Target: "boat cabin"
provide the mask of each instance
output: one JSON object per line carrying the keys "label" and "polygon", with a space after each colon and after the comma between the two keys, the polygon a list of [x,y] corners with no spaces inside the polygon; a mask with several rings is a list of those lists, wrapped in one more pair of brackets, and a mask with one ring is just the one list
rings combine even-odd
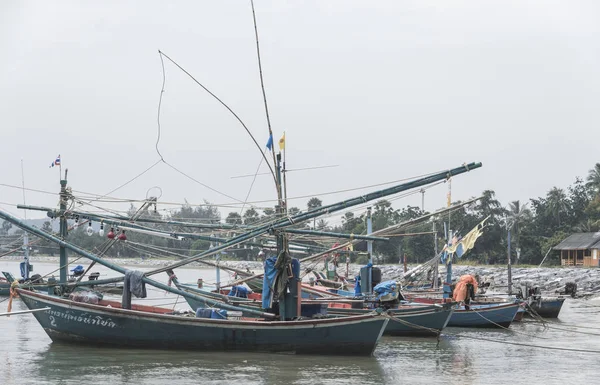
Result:
{"label": "boat cabin", "polygon": [[569,236],[552,249],[560,251],[561,265],[564,266],[577,266],[598,267],[600,259],[600,232],[594,233],[576,233]]}

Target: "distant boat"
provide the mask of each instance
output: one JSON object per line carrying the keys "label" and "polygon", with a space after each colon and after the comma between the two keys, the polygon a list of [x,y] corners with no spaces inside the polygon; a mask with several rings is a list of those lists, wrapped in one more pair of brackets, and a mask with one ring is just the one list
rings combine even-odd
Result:
{"label": "distant boat", "polygon": [[529,304],[532,310],[540,316],[544,318],[556,318],[558,317],[563,304],[566,298],[556,297],[543,297],[537,300],[532,300]]}
{"label": "distant boat", "polygon": [[[386,311],[392,316],[385,330],[383,335],[418,337],[437,336],[448,324],[455,309],[450,306],[433,305],[424,307],[406,306],[396,309],[390,309]],[[358,309],[328,308],[328,314],[337,315],[343,315],[347,316],[361,314],[366,314],[371,310],[367,309]]]}
{"label": "distant boat", "polygon": [[51,339],[57,341],[101,345],[203,351],[236,351],[287,352],[299,354],[356,355],[371,356],[390,318],[373,313],[350,317],[300,321],[271,321],[218,319],[190,317],[172,314],[170,309],[138,305],[132,305],[132,310],[121,309],[120,302],[102,300],[97,304],[82,303],[43,294],[17,289],[22,300],[30,310],[49,307],[49,310],[34,313],[35,317]]}
{"label": "distant boat", "polygon": [[[454,327],[482,327],[486,328],[505,327],[509,327],[515,318],[521,305],[521,302],[505,302],[503,303],[473,304],[467,307],[463,306],[457,306],[451,316],[447,326]],[[412,298],[413,301],[423,303],[436,303],[442,300],[431,298]]]}
{"label": "distant boat", "polygon": [[513,321],[520,307],[520,303],[511,303],[507,304],[472,305],[467,310],[464,305],[455,310],[447,326],[460,327],[492,328],[501,327],[508,328]]}

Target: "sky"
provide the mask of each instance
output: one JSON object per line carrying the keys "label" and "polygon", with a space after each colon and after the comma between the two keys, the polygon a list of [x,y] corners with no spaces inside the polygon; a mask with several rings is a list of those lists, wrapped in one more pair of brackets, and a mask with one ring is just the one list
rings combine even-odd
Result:
{"label": "sky", "polygon": [[[289,205],[305,208],[309,196],[318,196],[327,204],[370,191],[374,188],[322,195],[326,193],[379,184],[457,167],[466,162],[482,162],[484,167],[452,179],[452,200],[463,200],[492,188],[503,204],[544,195],[553,186],[565,188],[600,161],[600,3],[593,1],[363,1],[351,0],[277,1],[255,0],[265,86],[275,143],[286,132],[286,162],[289,169],[333,165],[337,167],[287,173]],[[78,192],[105,194],[129,181],[161,159],[156,151],[158,102],[163,79],[159,48],[237,112],[263,149],[269,137],[260,85],[250,2],[245,0],[181,1],[4,1],[0,5],[0,147],[3,156],[0,183],[17,187],[22,184],[21,161],[26,188],[55,193],[59,191],[59,172],[49,166],[59,153],[71,187]],[[173,64],[165,60],[165,85],[160,114],[161,131],[159,148],[165,161],[192,178],[188,178],[162,162],[110,195],[117,198],[143,199],[149,191],[161,191],[160,202],[230,204],[239,201],[271,201],[276,198],[273,180],[260,174],[251,190],[252,178],[231,178],[255,173],[262,157],[249,135],[228,111]],[[23,191],[0,185],[0,209],[23,217],[14,205],[23,201]],[[425,210],[434,210],[445,205],[447,185],[439,185],[425,192]],[[57,196],[49,193],[26,191],[26,204],[56,207]],[[421,194],[394,201],[394,208],[421,204]],[[119,211],[130,205],[101,203]],[[222,207],[223,216],[240,208]],[[29,212],[28,218],[45,216],[43,212]],[[254,204],[259,207],[274,205],[270,202]],[[261,164],[260,173],[269,171]]]}

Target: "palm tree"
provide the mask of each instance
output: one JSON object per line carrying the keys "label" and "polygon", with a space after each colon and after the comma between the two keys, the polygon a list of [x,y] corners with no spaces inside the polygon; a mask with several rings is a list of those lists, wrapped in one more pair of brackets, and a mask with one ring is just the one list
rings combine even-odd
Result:
{"label": "palm tree", "polygon": [[[315,197],[312,197],[307,203],[307,207],[309,211],[322,207],[322,202],[319,198]],[[316,218],[314,218],[313,221],[313,229],[316,229]]]}
{"label": "palm tree", "polygon": [[517,254],[517,264],[520,256],[519,238],[520,240],[520,223],[532,217],[532,214],[530,210],[527,206],[527,204],[521,205],[519,200],[515,200],[509,204],[509,212],[508,216],[513,225],[515,235],[515,239]]}
{"label": "palm tree", "polygon": [[593,169],[589,170],[588,176],[587,179],[586,187],[590,188],[596,195],[600,195],[600,163],[596,163]]}
{"label": "palm tree", "polygon": [[578,225],[574,227],[574,230],[578,232],[595,232],[600,231],[600,220],[595,221],[591,219],[587,219],[587,220],[582,222]]}
{"label": "palm tree", "polygon": [[567,207],[566,200],[567,198],[564,190],[556,187],[553,187],[547,194],[547,200],[548,208],[551,214],[556,217],[558,222],[558,226],[560,227],[560,216],[561,212],[567,211]]}

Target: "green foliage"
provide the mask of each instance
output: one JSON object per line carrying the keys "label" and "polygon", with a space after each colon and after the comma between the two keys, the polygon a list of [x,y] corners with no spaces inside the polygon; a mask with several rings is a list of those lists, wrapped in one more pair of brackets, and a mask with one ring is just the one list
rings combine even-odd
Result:
{"label": "green foliage", "polygon": [[7,235],[9,231],[12,227],[12,223],[11,223],[7,221],[3,221],[1,226],[0,227],[0,235]]}
{"label": "green foliage", "polygon": [[250,208],[245,211],[245,212],[243,216],[244,225],[250,225],[259,221],[259,214],[254,208]]}
{"label": "green foliage", "polygon": [[600,163],[596,163],[594,167],[588,173],[586,186],[596,197],[600,196]]}

